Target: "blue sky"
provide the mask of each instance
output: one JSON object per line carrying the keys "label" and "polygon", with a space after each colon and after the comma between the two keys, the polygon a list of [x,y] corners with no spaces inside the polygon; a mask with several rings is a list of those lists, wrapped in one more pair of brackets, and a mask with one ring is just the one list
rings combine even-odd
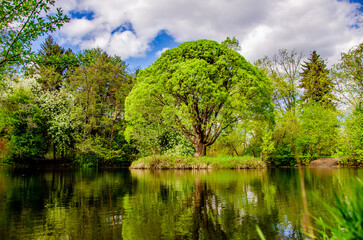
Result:
{"label": "blue sky", "polygon": [[127,62],[131,68],[140,68],[142,69],[150,65],[155,61],[156,61],[160,54],[163,50],[172,48],[176,47],[180,44],[176,42],[175,41],[175,40],[163,30],[157,34],[157,35],[150,43],[150,50],[146,53],[145,57],[131,57],[127,59]]}
{"label": "blue sky", "polygon": [[[110,54],[122,56],[131,69],[144,68],[152,64],[164,50],[175,47],[182,42],[200,39],[209,39],[221,42],[228,36],[235,36],[240,42],[242,46],[241,54],[248,60],[252,62],[266,55],[271,56],[281,48],[290,49],[297,49],[307,56],[315,50],[331,64],[338,60],[340,53],[347,50],[363,41],[362,19],[362,0],[267,0],[201,0],[197,1],[187,0],[94,0],[61,0],[56,2],[56,6],[62,8],[67,15],[71,17],[71,21],[63,26],[59,31],[55,32],[53,36],[59,44],[76,52],[85,49],[100,47]],[[42,39],[33,45],[36,49]]]}

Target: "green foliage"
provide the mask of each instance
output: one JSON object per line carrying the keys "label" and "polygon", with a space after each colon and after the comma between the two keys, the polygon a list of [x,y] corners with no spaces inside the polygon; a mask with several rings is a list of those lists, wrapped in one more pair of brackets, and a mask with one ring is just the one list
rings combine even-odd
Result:
{"label": "green foliage", "polygon": [[296,159],[296,157],[293,152],[291,144],[287,141],[286,140],[288,139],[281,139],[283,140],[279,142],[275,148],[274,154],[272,158],[272,159],[269,160],[268,163],[275,166],[294,166],[297,164]]}
{"label": "green foliage", "polygon": [[341,163],[345,165],[354,165],[358,166],[363,164],[363,109],[358,108],[353,111],[347,114],[347,118],[345,122],[344,134],[341,138],[339,148],[337,153],[338,157],[342,157]]}
{"label": "green foliage", "polygon": [[299,87],[304,89],[304,94],[301,99],[305,102],[313,101],[312,102],[318,103],[326,107],[335,107],[333,101],[335,100],[335,96],[333,95],[334,83],[328,75],[329,73],[324,62],[316,52],[317,51],[313,51],[310,58],[306,61],[302,67],[303,72],[301,74],[302,78]]}
{"label": "green foliage", "polygon": [[78,165],[82,167],[91,168],[98,167],[98,162],[101,160],[100,156],[95,153],[79,153],[75,156],[74,163],[74,164]]}
{"label": "green foliage", "polygon": [[138,131],[127,130],[130,138],[138,139],[140,135],[144,135],[143,130],[149,131],[151,124],[181,132],[195,146],[196,152],[195,156],[205,156],[205,148],[214,143],[223,130],[229,127],[239,119],[251,117],[253,114],[258,117],[272,116],[271,112],[272,108],[270,96],[271,91],[269,78],[249,63],[239,54],[214,41],[200,40],[182,44],[178,47],[167,51],[150,67],[140,72],[137,77],[137,83],[126,100],[126,119],[129,123],[128,128],[138,129]]}
{"label": "green foliage", "polygon": [[213,145],[208,147],[208,156],[241,156],[245,155],[248,138],[248,135],[251,131],[251,127],[249,121],[241,122],[243,121],[239,121],[229,129],[223,132]]}
{"label": "green foliage", "polygon": [[76,60],[76,56],[73,54],[71,49],[66,50],[62,47],[57,44],[51,36],[49,36],[41,46],[41,49],[38,54],[34,60],[36,64],[32,65],[29,69],[29,74],[33,74],[37,77],[38,81],[42,84],[43,88],[51,91],[55,90],[59,90],[64,84],[67,72],[69,72],[74,65],[79,63]]}
{"label": "green foliage", "polygon": [[255,157],[259,157],[261,160],[263,156],[262,151],[263,150],[266,158],[268,158],[267,153],[269,147],[268,146],[271,139],[269,135],[268,137],[270,131],[272,130],[272,126],[271,122],[267,121],[259,120],[253,120],[255,121],[250,121],[245,123],[246,128],[245,129],[247,148],[246,146],[245,154],[254,156]]}
{"label": "green foliage", "polygon": [[39,37],[49,32],[52,32],[61,27],[64,23],[69,21],[68,17],[64,15],[61,9],[57,8],[55,14],[50,14],[49,12],[56,2],[53,0],[30,0],[26,1],[20,0],[4,0],[1,2],[0,15],[0,72],[9,65],[21,63],[32,54],[31,49],[31,43]]}
{"label": "green foliage", "polygon": [[5,158],[6,161],[15,162],[21,162],[25,163],[29,160],[34,160],[43,157],[48,150],[49,146],[47,131],[47,116],[39,106],[37,102],[36,94],[37,88],[35,81],[29,85],[33,88],[26,88],[20,84],[2,95],[1,100],[1,110],[5,119],[5,124],[7,129],[7,133],[9,137],[8,148]]}
{"label": "green foliage", "polygon": [[274,143],[272,137],[273,137],[273,133],[272,130],[265,130],[265,133],[262,138],[261,151],[261,159],[265,161],[268,161],[272,156],[272,154],[275,150]]}
{"label": "green foliage", "polygon": [[105,166],[113,166],[128,165],[131,160],[133,155],[135,151],[131,145],[126,142],[122,135],[117,135],[116,139],[113,141],[111,146],[105,146],[103,137],[97,136],[89,136],[84,140],[76,139],[75,149],[77,149],[77,154],[76,154],[74,163],[80,166],[87,167],[96,167],[100,165]]}
{"label": "green foliage", "polygon": [[194,151],[193,145],[188,141],[187,141],[185,137],[178,132],[172,132],[168,131],[170,132],[166,132],[158,138],[161,149],[161,154],[169,156],[191,156],[193,155]]}
{"label": "green foliage", "polygon": [[351,49],[346,53],[342,53],[340,61],[336,64],[332,70],[332,77],[335,81],[336,87],[340,101],[348,105],[352,108],[356,108],[362,102],[363,96],[363,42],[357,46]]}
{"label": "green foliage", "polygon": [[282,114],[278,114],[276,119],[277,123],[274,129],[273,137],[275,144],[275,151],[272,159],[270,159],[269,164],[280,166],[280,165],[285,166],[293,166],[297,163],[297,159],[299,154],[297,150],[297,144],[298,136],[300,136],[301,129],[301,125],[296,115],[295,111],[291,110]]}
{"label": "green foliage", "polygon": [[330,108],[326,108],[317,103],[310,103],[297,107],[296,111],[288,111],[283,114],[277,116],[277,123],[274,129],[273,138],[275,149],[274,149],[269,163],[273,165],[289,165],[293,166],[297,163],[307,164],[313,159],[320,157],[332,156],[336,150],[338,142],[339,128],[338,113],[334,110]]}
{"label": "green foliage", "polygon": [[335,149],[337,142],[339,125],[338,124],[338,114],[335,110],[321,106],[320,104],[315,104],[311,103],[303,106],[298,113],[298,117],[300,121],[301,130],[297,140],[299,145],[300,152],[303,156],[307,156],[311,159],[323,156],[331,156]]}
{"label": "green foliage", "polygon": [[221,44],[222,45],[234,51],[238,52],[242,50],[242,49],[238,40],[234,37],[233,38],[227,37],[226,40],[222,41]]}
{"label": "green foliage", "polygon": [[[124,159],[125,153],[123,147],[116,144],[115,139],[119,139],[123,134],[125,125],[124,116],[124,101],[133,85],[133,77],[126,72],[126,64],[117,56],[111,57],[100,49],[85,50],[82,54],[85,58],[92,59],[92,61],[83,63],[78,66],[73,68],[71,73],[68,77],[68,83],[65,88],[74,96],[74,101],[81,109],[79,113],[80,117],[79,131],[76,137],[76,142],[75,149],[77,154],[88,156],[90,154],[98,157],[92,157],[96,166],[98,163],[109,164],[120,159]],[[82,165],[84,161],[81,159],[80,164]]]}
{"label": "green foliage", "polygon": [[47,130],[48,136],[52,144],[56,145],[56,151],[63,156],[64,156],[69,148],[73,146],[75,141],[74,136],[79,128],[80,122],[80,109],[75,105],[71,96],[67,93],[65,89],[62,89],[58,91],[45,91],[41,93],[38,97],[38,104],[48,119],[47,126]]}

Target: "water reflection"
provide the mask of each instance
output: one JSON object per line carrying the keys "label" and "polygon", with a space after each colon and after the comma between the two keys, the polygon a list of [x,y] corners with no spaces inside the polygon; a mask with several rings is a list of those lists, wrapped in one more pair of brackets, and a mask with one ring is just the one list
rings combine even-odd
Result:
{"label": "water reflection", "polygon": [[[162,171],[129,170],[125,169],[76,169],[66,170],[20,169],[2,168],[0,172],[0,239],[259,239],[255,229],[257,223],[268,239],[302,239],[302,201],[298,171],[293,169],[242,170]],[[328,217],[322,205],[321,198],[330,205],[334,200],[334,191],[352,191],[351,176],[363,177],[363,170],[351,169],[304,169],[304,178],[309,210],[314,216]]]}

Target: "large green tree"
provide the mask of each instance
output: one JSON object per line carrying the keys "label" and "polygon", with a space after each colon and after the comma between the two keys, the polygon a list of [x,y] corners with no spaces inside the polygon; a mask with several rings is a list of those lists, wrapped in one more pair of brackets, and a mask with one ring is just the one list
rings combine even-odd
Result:
{"label": "large green tree", "polygon": [[1,0],[0,17],[0,70],[3,70],[6,66],[23,62],[25,58],[29,57],[32,54],[31,49],[31,45],[34,40],[48,32],[52,32],[61,27],[65,22],[70,21],[68,17],[64,15],[61,9],[57,8],[55,14],[49,12],[55,4],[55,0]]}
{"label": "large green tree", "polygon": [[327,107],[333,107],[335,98],[333,94],[334,84],[332,80],[329,76],[329,70],[327,69],[323,59],[314,51],[313,51],[310,58],[302,65],[302,70],[301,76],[302,76],[299,87],[304,89],[304,93],[302,97],[302,101],[306,102],[310,101],[315,102]]}
{"label": "large green tree", "polygon": [[136,133],[142,133],[141,129],[148,129],[152,126],[159,126],[181,132],[195,147],[195,156],[204,156],[206,152],[206,147],[212,145],[223,131],[237,121],[251,117],[261,117],[270,116],[273,109],[271,99],[271,82],[264,73],[245,60],[241,55],[222,44],[208,40],[198,40],[184,43],[173,49],[168,50],[151,66],[139,73],[137,77],[137,82],[126,100],[126,119],[129,123],[127,131],[131,137],[137,138]]}

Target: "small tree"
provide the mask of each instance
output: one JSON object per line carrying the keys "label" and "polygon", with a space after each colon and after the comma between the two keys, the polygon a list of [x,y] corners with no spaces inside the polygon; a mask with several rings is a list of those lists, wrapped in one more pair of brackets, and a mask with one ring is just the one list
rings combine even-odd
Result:
{"label": "small tree", "polygon": [[253,115],[263,117],[267,115],[272,116],[271,90],[271,82],[264,73],[246,61],[241,55],[225,46],[209,40],[201,40],[184,43],[173,49],[168,50],[151,66],[139,73],[137,77],[137,83],[126,100],[126,119],[129,123],[127,131],[137,139],[136,131],[156,123],[161,126],[181,132],[194,146],[197,157],[206,155],[206,147],[212,145],[223,131],[238,120],[248,118]]}

